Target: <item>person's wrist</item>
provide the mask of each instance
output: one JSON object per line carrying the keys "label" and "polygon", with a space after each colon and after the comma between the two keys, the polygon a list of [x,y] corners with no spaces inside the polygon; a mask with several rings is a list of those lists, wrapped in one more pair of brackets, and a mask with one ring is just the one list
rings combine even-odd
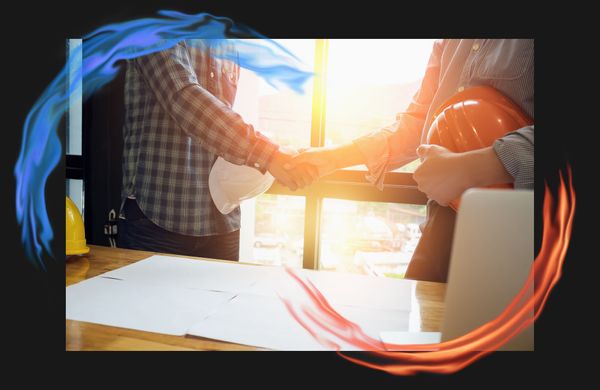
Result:
{"label": "person's wrist", "polygon": [[332,156],[332,160],[334,164],[336,169],[340,169],[355,165],[361,164],[360,157],[362,156],[360,151],[356,145],[352,142],[336,147],[333,151]]}
{"label": "person's wrist", "polygon": [[273,165],[276,165],[280,163],[282,156],[282,152],[278,149],[276,150],[274,150],[270,157],[268,161],[268,166],[267,164],[268,170],[270,170],[273,168]]}
{"label": "person's wrist", "polygon": [[245,165],[255,168],[264,174],[268,170],[270,170],[272,162],[280,147],[269,139],[261,135],[257,139],[250,152],[246,160]]}
{"label": "person's wrist", "polygon": [[492,147],[489,147],[465,153],[467,165],[471,183],[469,183],[468,187],[482,187],[496,184],[500,184],[510,182],[512,178],[501,163]]}

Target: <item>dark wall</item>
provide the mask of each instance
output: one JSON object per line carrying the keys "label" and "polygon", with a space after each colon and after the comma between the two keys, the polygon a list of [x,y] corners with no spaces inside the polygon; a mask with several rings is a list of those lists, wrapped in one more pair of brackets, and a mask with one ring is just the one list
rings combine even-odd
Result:
{"label": "dark wall", "polygon": [[[115,79],[85,101],[83,105],[83,145],[85,188],[85,217],[86,239],[91,244],[108,246],[109,242],[104,233],[104,224],[108,221],[109,210],[114,209],[118,214],[120,203],[120,193],[122,173],[121,169],[123,141],[122,136],[122,130],[124,114],[124,105],[123,94],[125,67],[122,63],[121,70]],[[85,78],[83,84],[85,89]]]}

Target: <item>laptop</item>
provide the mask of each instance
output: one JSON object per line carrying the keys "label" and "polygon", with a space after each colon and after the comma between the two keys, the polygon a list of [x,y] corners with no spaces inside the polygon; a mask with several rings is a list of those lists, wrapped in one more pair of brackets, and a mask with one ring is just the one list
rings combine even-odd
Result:
{"label": "laptop", "polygon": [[[436,332],[381,332],[380,337],[385,343],[404,344],[425,344],[451,340],[463,335],[497,317],[513,299],[523,286],[529,274],[534,257],[534,191],[483,189],[470,189],[463,195],[457,216],[446,292],[444,318],[440,334]],[[532,351],[534,347],[534,327],[530,326],[499,349]],[[533,295],[533,287],[528,294]]]}

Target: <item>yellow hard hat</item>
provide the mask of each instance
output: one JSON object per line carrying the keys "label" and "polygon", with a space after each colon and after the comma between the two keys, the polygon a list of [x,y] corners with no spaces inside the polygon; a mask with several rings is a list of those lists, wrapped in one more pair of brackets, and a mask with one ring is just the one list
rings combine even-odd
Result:
{"label": "yellow hard hat", "polygon": [[68,197],[66,197],[66,255],[79,255],[88,253],[91,249],[86,246],[85,231],[82,217],[75,203]]}

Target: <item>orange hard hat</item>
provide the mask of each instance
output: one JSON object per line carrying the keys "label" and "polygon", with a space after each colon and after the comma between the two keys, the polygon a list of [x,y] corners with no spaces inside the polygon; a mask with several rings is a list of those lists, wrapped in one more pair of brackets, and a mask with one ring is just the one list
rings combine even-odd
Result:
{"label": "orange hard hat", "polygon": [[[436,144],[458,153],[489,147],[498,139],[510,132],[529,125],[533,124],[533,120],[516,104],[494,88],[487,86],[477,86],[466,89],[454,95],[446,101],[435,111],[428,135],[428,143]],[[513,188],[512,183],[489,186],[491,188]],[[459,206],[459,198],[450,202],[450,206],[456,211]]]}

